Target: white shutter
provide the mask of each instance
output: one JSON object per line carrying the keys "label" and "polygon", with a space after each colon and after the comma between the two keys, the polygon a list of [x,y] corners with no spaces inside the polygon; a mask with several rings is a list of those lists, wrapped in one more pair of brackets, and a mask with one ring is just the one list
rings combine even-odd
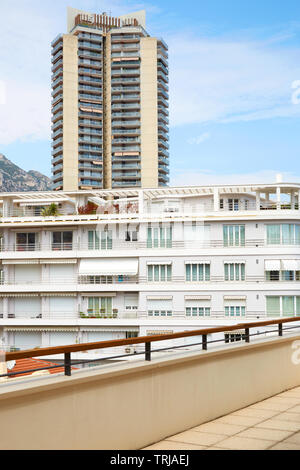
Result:
{"label": "white shutter", "polygon": [[16,318],[25,318],[23,317],[32,318],[36,318],[40,313],[40,298],[36,297],[28,297],[24,298],[15,298],[14,301],[14,311]]}
{"label": "white shutter", "polygon": [[61,297],[57,296],[59,297],[50,297],[49,300],[49,304],[50,316],[57,317],[62,317],[60,318],[68,317],[68,318],[72,316],[75,318],[77,317],[76,305],[76,301],[77,299],[73,297]]}
{"label": "white shutter", "polygon": [[76,342],[76,333],[74,332],[52,332],[54,333],[50,333],[50,346],[54,347],[57,346],[61,346],[75,344]]}
{"label": "white shutter", "polygon": [[158,299],[156,300],[147,300],[147,309],[150,310],[172,310],[172,300],[166,300]]}
{"label": "white shutter", "polygon": [[58,282],[69,281],[73,279],[75,271],[74,270],[74,265],[70,264],[65,264],[67,265],[50,265],[49,275],[50,279],[50,281],[54,282]]}
{"label": "white shutter", "polygon": [[15,265],[15,282],[25,284],[29,283],[38,282],[40,281],[40,269],[41,269],[39,265]]}
{"label": "white shutter", "polygon": [[25,349],[31,349],[42,346],[41,345],[41,333],[39,332],[16,332],[14,333],[15,341],[15,346],[24,350]]}

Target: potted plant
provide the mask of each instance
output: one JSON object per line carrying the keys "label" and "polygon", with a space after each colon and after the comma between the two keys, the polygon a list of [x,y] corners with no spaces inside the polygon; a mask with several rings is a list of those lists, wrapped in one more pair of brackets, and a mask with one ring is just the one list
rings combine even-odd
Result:
{"label": "potted plant", "polygon": [[55,203],[51,203],[49,206],[42,209],[41,214],[43,217],[54,216],[59,216],[58,207]]}
{"label": "potted plant", "polygon": [[116,309],[113,309],[113,318],[117,318],[118,316],[118,309],[114,308]]}

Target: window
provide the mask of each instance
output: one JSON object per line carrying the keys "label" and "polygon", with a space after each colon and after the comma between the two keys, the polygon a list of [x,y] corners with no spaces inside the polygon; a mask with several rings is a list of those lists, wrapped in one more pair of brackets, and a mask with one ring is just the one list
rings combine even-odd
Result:
{"label": "window", "polygon": [[300,243],[300,225],[294,224],[276,224],[272,225],[267,225],[267,244],[273,244],[294,245],[294,244],[299,245]]}
{"label": "window", "polygon": [[245,246],[245,226],[243,225],[224,225],[223,228],[223,242],[225,247],[228,246]]}
{"label": "window", "polygon": [[169,263],[168,265],[148,265],[148,281],[150,282],[171,281],[172,279],[172,267]]}
{"label": "window", "polygon": [[225,316],[230,317],[244,317],[246,314],[246,307],[244,306],[225,306]]}
{"label": "window", "polygon": [[185,267],[186,281],[198,282],[199,281],[210,281],[210,264],[203,263],[199,264],[193,264],[195,263],[191,264],[186,264]]}
{"label": "window", "polygon": [[186,307],[186,316],[189,317],[199,317],[210,316],[211,311],[210,307]]}
{"label": "window", "polygon": [[33,251],[35,250],[36,238],[37,233],[16,233],[16,245],[17,251]]}
{"label": "window", "polygon": [[136,332],[126,331],[126,339],[135,338],[139,337],[138,336],[138,332]]}
{"label": "window", "polygon": [[89,231],[88,234],[88,246],[89,250],[110,249],[112,249],[112,233],[111,229],[106,231]]}
{"label": "window", "polygon": [[4,284],[4,273],[3,269],[0,269],[0,283],[1,285]]}
{"label": "window", "polygon": [[280,271],[266,271],[266,280],[269,281],[279,281],[280,279]]}
{"label": "window", "polygon": [[225,333],[225,343],[241,341],[246,339],[246,338],[245,334],[239,333]]}
{"label": "window", "polygon": [[225,263],[224,266],[224,277],[225,281],[245,281],[245,263]]}
{"label": "window", "polygon": [[52,249],[55,250],[72,250],[73,235],[73,231],[65,231],[63,232],[52,232]]}
{"label": "window", "polygon": [[239,200],[237,199],[228,199],[228,209],[231,211],[238,211],[239,209]]}
{"label": "window", "polygon": [[266,310],[267,316],[274,317],[284,316],[285,317],[297,316],[300,315],[300,296],[266,296]]}
{"label": "window", "polygon": [[277,270],[278,271],[266,271],[266,280],[269,281],[300,281],[300,271],[289,270],[285,270],[281,271]]}
{"label": "window", "polygon": [[148,316],[159,316],[161,317],[172,316],[172,311],[170,310],[160,310],[156,309],[158,310],[148,310]]}
{"label": "window", "polygon": [[131,242],[130,241],[134,242],[138,241],[138,232],[136,231],[131,231],[127,230],[125,233],[125,241]]}
{"label": "window", "polygon": [[154,228],[148,227],[147,236],[147,248],[171,248],[172,246],[172,227],[160,227]]}
{"label": "window", "polygon": [[91,314],[112,314],[112,298],[110,297],[89,297],[88,300],[88,313]]}

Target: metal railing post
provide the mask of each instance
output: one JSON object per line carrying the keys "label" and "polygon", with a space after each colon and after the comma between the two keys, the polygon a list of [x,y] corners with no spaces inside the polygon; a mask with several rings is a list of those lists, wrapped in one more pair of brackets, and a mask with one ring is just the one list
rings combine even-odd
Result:
{"label": "metal railing post", "polygon": [[65,375],[67,376],[71,376],[71,353],[65,353],[64,356],[64,361]]}
{"label": "metal railing post", "polygon": [[207,335],[202,335],[202,348],[203,350],[207,350]]}
{"label": "metal railing post", "polygon": [[151,342],[147,342],[146,344],[145,342],[145,360],[147,361],[151,361]]}
{"label": "metal railing post", "polygon": [[250,330],[249,328],[245,328],[245,342],[248,343],[250,342],[250,336],[249,332]]}
{"label": "metal railing post", "polygon": [[283,336],[283,327],[282,323],[279,323],[278,326],[278,330],[279,336]]}

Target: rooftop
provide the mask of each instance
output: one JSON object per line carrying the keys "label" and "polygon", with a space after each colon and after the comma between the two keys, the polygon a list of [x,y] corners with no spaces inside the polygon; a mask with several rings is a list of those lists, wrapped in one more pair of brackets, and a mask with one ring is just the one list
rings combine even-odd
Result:
{"label": "rooftop", "polygon": [[255,404],[196,427],[191,428],[187,431],[169,437],[153,445],[147,447],[142,450],[256,450],[300,450],[300,386]]}

